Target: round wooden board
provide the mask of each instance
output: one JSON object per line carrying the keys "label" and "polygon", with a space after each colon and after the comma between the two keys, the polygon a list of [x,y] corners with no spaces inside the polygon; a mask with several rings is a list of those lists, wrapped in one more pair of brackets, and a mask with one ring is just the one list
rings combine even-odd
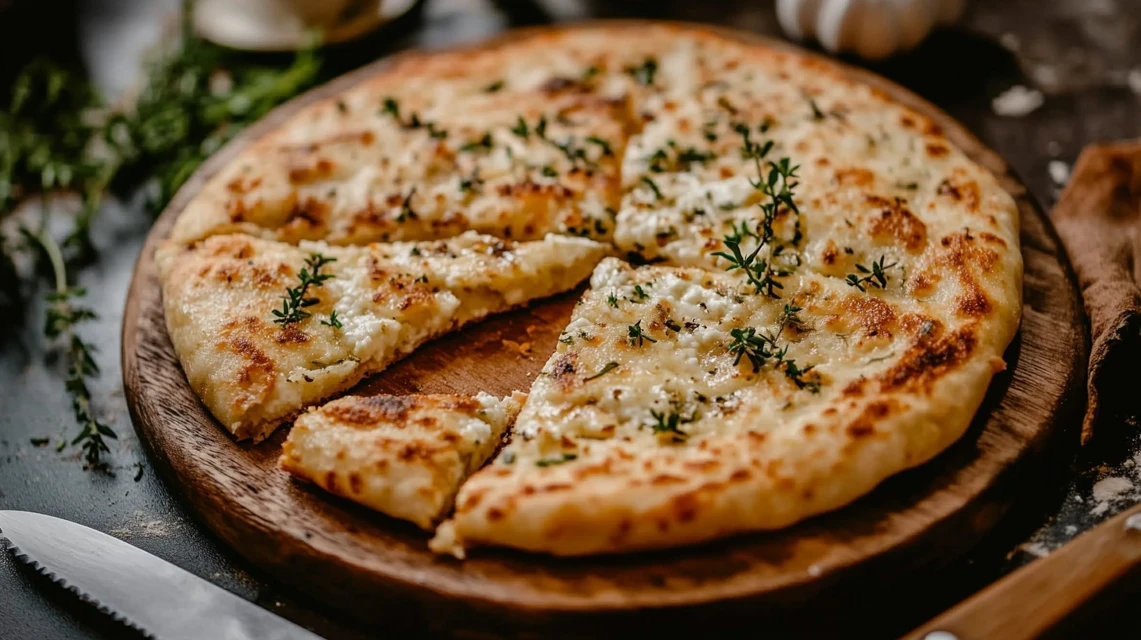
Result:
{"label": "round wooden board", "polygon": [[[958,443],[931,462],[890,479],[870,495],[845,508],[779,532],[744,536],[696,547],[624,556],[563,560],[502,550],[478,550],[463,562],[430,554],[425,533],[290,479],[275,466],[287,428],[260,445],[236,444],[208,413],[190,389],[166,333],[153,254],[177,216],[206,180],[248,143],[272,129],[305,104],[340,91],[391,64],[383,59],[315,90],[278,109],[211,158],[182,189],[155,224],[138,263],[125,308],[122,349],[125,388],[134,423],[158,467],[205,525],[256,565],[348,615],[387,625],[405,621],[481,629],[567,631],[586,620],[611,622],[634,610],[662,609],[658,621],[694,611],[730,616],[801,603],[872,576],[885,580],[906,571],[939,563],[969,548],[1013,503],[1011,481],[1051,449],[1062,424],[1076,422],[1083,407],[1087,348],[1079,293],[1051,226],[1000,158],[944,113],[908,91],[864,70],[842,67],[851,77],[879,88],[938,122],[957,145],[996,174],[1017,201],[1022,215],[1022,245],[1025,267],[1022,331],[1005,354],[1010,369],[996,378],[972,427]],[[357,389],[360,393],[454,392],[503,394],[528,387],[552,350],[580,292],[574,292],[492,319],[432,343]],[[790,45],[719,29],[729,37],[787,50]],[[534,345],[530,356],[503,345],[506,340]],[[508,34],[496,42],[541,31],[534,29]]]}

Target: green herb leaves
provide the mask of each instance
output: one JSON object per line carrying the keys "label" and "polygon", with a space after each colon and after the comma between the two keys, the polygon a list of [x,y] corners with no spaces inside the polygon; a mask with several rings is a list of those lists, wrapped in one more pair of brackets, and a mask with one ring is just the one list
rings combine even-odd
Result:
{"label": "green herb leaves", "polygon": [[535,463],[537,467],[547,467],[561,464],[575,460],[578,458],[577,454],[569,453],[562,453],[558,457],[543,459],[539,460]]}
{"label": "green herb leaves", "polygon": [[628,325],[628,337],[632,345],[643,346],[645,341],[653,343],[657,342],[657,340],[644,333],[644,332],[641,326],[641,320],[637,320],[633,325]]}
{"label": "green herb leaves", "polygon": [[595,374],[582,379],[585,381],[590,381],[601,377],[619,367],[619,363],[611,361],[607,363]]}
{"label": "green herb leaves", "polygon": [[[311,315],[305,308],[318,304],[319,299],[306,296],[310,287],[321,287],[326,280],[335,277],[331,274],[323,274],[319,272],[322,267],[337,260],[334,258],[329,258],[317,253],[312,253],[305,261],[306,266],[301,269],[298,276],[300,282],[297,287],[289,288],[282,300],[282,310],[273,309],[274,323],[284,325],[300,322]],[[330,324],[336,320],[334,315],[330,320]]]}
{"label": "green herb leaves", "polygon": [[696,413],[692,416],[688,418],[683,418],[679,411],[673,410],[668,413],[651,410],[651,414],[655,421],[652,425],[653,433],[661,436],[665,436],[674,442],[684,442],[690,435],[681,429],[680,425],[694,422],[696,419]]}
{"label": "green herb leaves", "polygon": [[729,353],[734,355],[734,365],[738,365],[742,359],[748,359],[755,373],[759,372],[770,360],[774,361],[774,368],[782,371],[798,388],[817,393],[820,389],[820,383],[817,377],[805,377],[813,371],[813,366],[800,368],[793,359],[787,357],[789,346],[777,347],[779,334],[762,334],[752,327],[743,329],[739,328],[732,329],[730,333],[732,340],[727,346]]}
{"label": "green herb leaves", "polygon": [[845,281],[848,285],[856,288],[862,292],[866,292],[865,285],[881,289],[886,289],[888,282],[888,276],[886,271],[896,266],[896,261],[885,265],[885,256],[881,256],[878,261],[873,261],[871,269],[861,264],[855,264],[858,274],[848,274]]}
{"label": "green herb leaves", "polygon": [[793,359],[787,357],[789,345],[779,346],[778,342],[787,327],[792,327],[800,332],[806,329],[804,322],[798,315],[802,308],[794,305],[785,304],[781,314],[779,327],[776,333],[762,333],[754,328],[735,328],[730,331],[731,340],[727,346],[727,351],[734,356],[733,364],[738,366],[742,359],[747,359],[752,366],[753,372],[757,373],[771,360],[774,364],[774,368],[783,371],[787,378],[799,388],[816,394],[820,389],[819,377],[813,373],[814,366],[800,368]]}
{"label": "green herb leaves", "polygon": [[640,65],[629,67],[625,70],[639,85],[646,86],[653,86],[656,73],[658,69],[658,63],[656,59],[648,56]]}
{"label": "green herb leaves", "polygon": [[65,350],[68,369],[68,375],[65,386],[72,399],[73,412],[82,431],[70,442],[73,446],[78,444],[82,446],[86,462],[93,466],[99,465],[102,454],[110,451],[104,438],[117,438],[115,432],[108,426],[98,420],[92,408],[91,395],[86,383],[87,378],[98,375],[99,369],[92,355],[92,348],[85,343],[75,330],[77,324],[97,317],[92,310],[74,305],[73,300],[84,295],[84,289],[67,287],[65,266],[59,246],[46,231],[37,236],[32,236],[40,245],[49,258],[55,277],[56,288],[45,297],[50,306],[45,319],[44,333],[50,339],[61,339],[66,345]]}
{"label": "green herb leaves", "polygon": [[[774,267],[774,260],[786,249],[784,244],[772,246],[776,235],[774,225],[781,211],[788,211],[795,215],[794,231],[789,243],[794,247],[798,247],[802,239],[799,208],[796,204],[794,192],[798,167],[787,157],[774,161],[765,161],[775,144],[770,140],[762,143],[752,139],[750,127],[739,122],[733,129],[742,137],[741,157],[754,160],[758,176],[755,180],[750,178],[750,184],[762,193],[762,200],[757,204],[763,214],[755,230],[750,229],[746,220],[724,237],[723,242],[727,250],[713,253],[729,262],[728,271],[739,270],[745,274],[755,293],[779,299],[777,290],[784,288],[776,278],[790,275],[790,271]],[[756,240],[756,246],[747,253],[740,247],[748,239]],[[760,252],[766,247],[770,247],[768,258],[760,258]],[[763,134],[770,126],[767,121],[759,128]]]}

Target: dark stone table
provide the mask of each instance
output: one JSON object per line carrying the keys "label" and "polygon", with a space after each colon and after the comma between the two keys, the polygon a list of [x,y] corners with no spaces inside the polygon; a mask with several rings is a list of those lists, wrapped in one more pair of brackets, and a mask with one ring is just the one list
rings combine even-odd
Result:
{"label": "dark stone table", "polygon": [[[0,329],[0,508],[31,510],[60,516],[109,532],[329,637],[363,637],[384,631],[352,629],[305,605],[301,598],[272,583],[197,526],[153,472],[129,421],[120,381],[119,338],[121,315],[129,276],[151,219],[139,202],[106,204],[96,226],[95,241],[101,257],[79,277],[100,320],[84,327],[83,334],[100,349],[96,357],[103,372],[93,386],[97,411],[121,436],[111,444],[110,472],[89,472],[74,447],[57,452],[55,445],[76,431],[59,362],[47,351],[41,332],[43,304],[31,301],[22,318],[9,319]],[[1007,159],[1045,208],[1052,206],[1069,167],[1085,143],[1141,135],[1141,0],[1006,1],[976,1],[958,28],[933,35],[919,50],[873,68],[923,95],[951,113]],[[905,631],[1018,566],[1043,555],[1141,498],[1141,445],[1133,421],[1101,424],[1103,436],[1095,447],[1079,451],[1076,425],[1061,425],[1069,445],[1014,510],[967,558],[958,559],[905,602],[885,602],[882,610],[854,629],[859,635],[888,636]],[[338,73],[399,48],[474,40],[510,26],[598,16],[636,16],[712,22],[768,34],[779,34],[770,2],[585,2],[570,0],[523,3],[483,0],[428,0],[413,13],[377,35],[330,53],[330,73]],[[43,33],[43,45],[66,48],[82,58],[101,87],[112,94],[133,84],[140,52],[155,38],[176,2],[100,0],[73,5],[41,0],[44,9],[30,13],[51,18],[49,25],[18,26],[25,35]],[[126,630],[0,553],[0,638],[122,637]],[[1045,99],[1039,108],[1020,116],[998,114],[991,100],[1017,84],[1039,91]],[[1122,620],[1120,615],[1087,622],[1090,635]],[[59,28],[63,13],[73,20],[69,31]],[[50,438],[49,446],[34,446],[38,438]]]}

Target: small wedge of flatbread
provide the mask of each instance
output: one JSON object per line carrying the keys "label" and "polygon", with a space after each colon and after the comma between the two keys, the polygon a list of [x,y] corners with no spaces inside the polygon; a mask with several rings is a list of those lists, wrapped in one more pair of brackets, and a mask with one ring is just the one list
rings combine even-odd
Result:
{"label": "small wedge of flatbread", "polygon": [[[214,236],[187,248],[168,243],[157,252],[168,332],[192,388],[221,423],[239,439],[261,440],[301,409],[344,390],[433,338],[481,318],[569,289],[583,281],[606,252],[605,246],[587,239],[553,235],[541,241],[515,243],[469,232],[451,240],[344,247],[311,242],[296,246],[239,235]],[[308,317],[284,324],[278,316],[289,289],[298,289],[300,272],[316,255],[335,260],[320,267],[320,274],[332,276],[306,291],[304,297],[315,301],[301,309]]]}
{"label": "small wedge of flatbread", "polygon": [[927,265],[957,264],[924,300],[911,295],[896,269],[887,274],[885,286],[857,288],[838,278],[806,272],[787,277],[782,299],[756,294],[747,282],[730,274],[670,267],[633,268],[611,257],[599,265],[555,352],[536,380],[513,430],[513,438],[494,463],[472,477],[458,494],[454,519],[442,525],[431,547],[461,556],[469,545],[492,544],[565,555],[618,552],[699,542],[739,532],[778,528],[849,503],[892,474],[930,459],[962,435],[982,400],[992,375],[1003,368],[1002,353],[1017,327],[1018,314],[945,304],[946,299],[1018,300],[1019,282],[989,278],[1010,239],[954,232],[930,249],[916,268],[918,278]]}
{"label": "small wedge of flatbread", "polygon": [[518,412],[525,395],[517,393],[502,400],[482,392],[476,396],[430,395],[343,397],[298,416],[283,447],[280,466],[298,478],[309,480],[326,490],[397,518],[407,520],[429,530],[450,510],[456,492],[463,481],[483,465],[499,445],[501,438]]}

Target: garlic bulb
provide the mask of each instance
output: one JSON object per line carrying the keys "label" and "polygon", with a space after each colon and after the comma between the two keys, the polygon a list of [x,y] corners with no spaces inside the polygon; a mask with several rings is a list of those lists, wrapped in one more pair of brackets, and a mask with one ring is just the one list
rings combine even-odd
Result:
{"label": "garlic bulb", "polygon": [[965,0],[778,0],[777,13],[780,23],[789,36],[799,39],[814,39],[831,52],[853,52],[867,59],[880,59],[916,46],[936,25],[953,22],[962,12]]}

